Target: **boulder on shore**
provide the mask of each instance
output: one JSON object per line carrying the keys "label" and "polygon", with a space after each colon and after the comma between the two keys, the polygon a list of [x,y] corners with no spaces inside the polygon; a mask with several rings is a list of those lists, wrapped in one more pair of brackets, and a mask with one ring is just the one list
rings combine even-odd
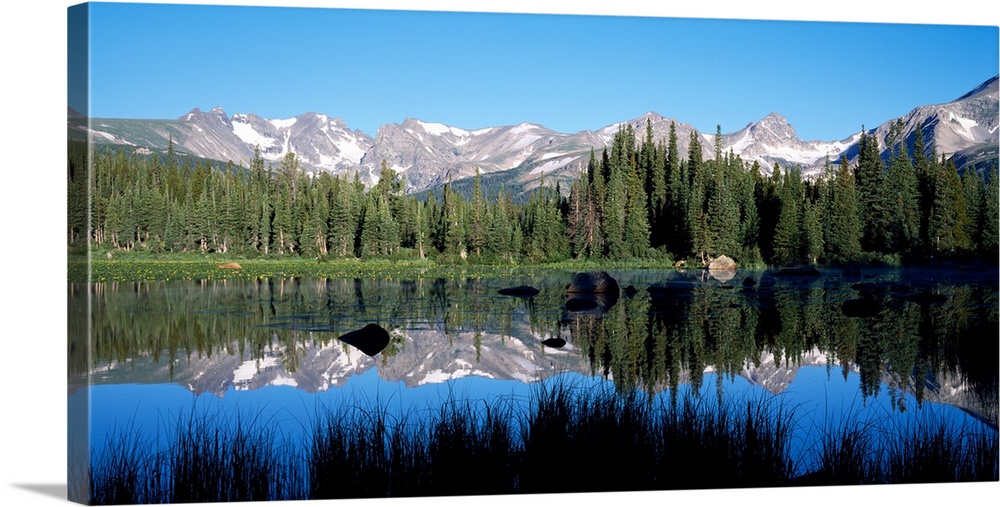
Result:
{"label": "boulder on shore", "polygon": [[242,269],[242,267],[239,263],[235,262],[230,262],[226,263],[220,264],[216,268],[223,269]]}
{"label": "boulder on shore", "polygon": [[734,260],[726,255],[722,255],[712,260],[709,264],[708,269],[711,271],[736,271],[737,266]]}

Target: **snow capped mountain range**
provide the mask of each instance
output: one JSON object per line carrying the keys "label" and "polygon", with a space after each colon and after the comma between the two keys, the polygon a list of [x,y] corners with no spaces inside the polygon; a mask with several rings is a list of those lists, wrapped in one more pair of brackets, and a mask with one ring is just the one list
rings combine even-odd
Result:
{"label": "snow capped mountain range", "polygon": [[[251,114],[228,115],[219,107],[205,113],[197,108],[175,120],[92,119],[89,123],[70,109],[69,120],[70,138],[78,138],[89,132],[94,142],[133,146],[138,150],[164,150],[172,140],[176,152],[248,166],[256,145],[266,163],[278,164],[288,152],[295,152],[301,167],[310,172],[357,175],[368,185],[378,182],[382,161],[405,177],[408,192],[418,192],[475,175],[477,169],[484,174],[507,171],[527,189],[546,181],[572,180],[585,167],[592,149],[598,153],[609,144],[620,125],[631,124],[639,142],[645,137],[647,121],[651,124],[656,142],[666,141],[671,123],[675,124],[681,156],[686,156],[693,126],[652,112],[631,120],[572,134],[560,133],[532,123],[471,130],[413,119],[381,126],[374,136],[350,128],[342,119],[311,112],[287,119],[267,119]],[[911,147],[917,130],[922,130],[927,148],[956,159],[958,165],[998,160],[998,77],[993,77],[950,103],[920,106],[899,118],[894,118],[868,131],[886,150],[890,126],[901,118],[904,138]],[[843,156],[854,161],[860,132],[835,141],[802,141],[792,126],[776,112],[739,130],[722,136],[723,152],[731,151],[747,162],[759,162],[765,174],[775,165],[801,167],[807,176],[819,174],[827,159],[835,163]],[[715,132],[700,132],[704,159],[714,158]]]}

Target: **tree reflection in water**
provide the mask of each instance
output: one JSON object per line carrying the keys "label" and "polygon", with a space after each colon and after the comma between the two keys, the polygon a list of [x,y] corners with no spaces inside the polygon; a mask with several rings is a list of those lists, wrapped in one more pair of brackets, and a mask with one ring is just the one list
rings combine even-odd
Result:
{"label": "tree reflection in water", "polygon": [[[281,368],[295,373],[310,350],[338,343],[338,337],[374,323],[387,329],[390,341],[375,359],[387,372],[420,365],[413,349],[430,346],[413,340],[442,340],[476,349],[467,362],[494,366],[491,356],[523,354],[511,348],[515,341],[525,344],[535,356],[567,370],[604,375],[622,391],[637,387],[654,392],[687,384],[699,392],[706,371],[715,371],[719,381],[741,375],[777,393],[786,387],[797,366],[823,363],[831,373],[859,373],[862,397],[875,396],[887,388],[897,410],[907,410],[905,395],[957,405],[997,424],[997,272],[901,270],[857,272],[830,270],[820,277],[773,276],[772,272],[741,272],[727,282],[684,272],[643,271],[612,273],[622,285],[639,288],[614,298],[575,294],[569,298],[564,289],[570,273],[554,270],[499,279],[288,279],[70,284],[70,312],[86,313],[89,295],[92,339],[87,356],[87,329],[70,330],[68,347],[71,384],[89,370],[119,368],[143,358],[167,373],[158,381],[171,381],[179,369],[195,360],[223,356],[249,357],[259,361],[277,351]],[[537,287],[540,293],[530,297],[503,297],[497,290],[519,284]],[[512,378],[513,372],[490,372],[498,378]]]}

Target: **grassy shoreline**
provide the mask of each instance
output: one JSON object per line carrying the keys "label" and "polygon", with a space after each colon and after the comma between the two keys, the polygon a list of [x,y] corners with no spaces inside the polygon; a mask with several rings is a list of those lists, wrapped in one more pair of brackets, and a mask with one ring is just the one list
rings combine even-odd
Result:
{"label": "grassy shoreline", "polygon": [[[96,258],[88,261],[84,258],[70,258],[68,262],[68,281],[72,283],[93,282],[247,279],[304,277],[327,278],[385,278],[417,276],[428,278],[492,278],[535,270],[577,270],[582,271],[620,269],[676,269],[671,262],[660,260],[611,261],[575,260],[543,264],[500,265],[467,263],[445,263],[432,260],[346,259],[321,260],[300,258],[263,258],[245,259],[219,255],[181,255],[153,256],[137,254],[110,258]],[[239,269],[219,267],[228,263],[237,263]]]}
{"label": "grassy shoreline", "polygon": [[[543,263],[485,263],[426,258],[371,259],[351,258],[310,258],[290,256],[251,257],[222,254],[162,253],[116,251],[112,252],[96,252],[92,255],[72,254],[67,258],[67,278],[70,283],[95,282],[116,282],[311,277],[322,278],[419,276],[450,279],[463,278],[492,278],[535,270],[568,270],[583,271],[606,270],[642,270],[646,269],[699,271],[703,269],[694,259],[678,267],[670,257],[625,260],[589,259],[572,259]],[[898,260],[872,259],[868,262],[815,266],[819,268],[843,268],[853,270],[906,268]],[[965,262],[942,261],[938,263],[914,265],[918,267],[957,267],[963,269],[996,269],[995,265],[975,261]],[[760,271],[778,268],[759,263],[739,264],[739,269]],[[233,263],[240,265],[237,269],[221,267]]]}

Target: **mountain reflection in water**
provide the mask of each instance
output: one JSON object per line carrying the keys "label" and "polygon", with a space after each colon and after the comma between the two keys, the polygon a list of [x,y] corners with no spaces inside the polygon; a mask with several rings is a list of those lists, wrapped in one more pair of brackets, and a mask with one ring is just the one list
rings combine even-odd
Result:
{"label": "mountain reflection in water", "polygon": [[[564,290],[572,272],[545,271],[543,277],[520,272],[502,279],[286,279],[70,284],[70,312],[86,312],[88,290],[91,297],[92,340],[90,360],[85,352],[86,329],[71,330],[69,347],[70,395],[89,381],[95,386],[174,384],[194,393],[231,397],[233,391],[264,391],[264,386],[287,386],[282,392],[321,393],[346,385],[357,375],[376,375],[380,380],[409,388],[474,377],[483,390],[492,382],[531,383],[565,373],[607,379],[619,390],[638,388],[657,393],[689,389],[724,396],[727,384],[746,384],[776,395],[792,392],[814,399],[828,395],[833,384],[857,385],[845,405],[885,402],[896,414],[915,410],[928,401],[961,408],[995,426],[997,419],[997,270],[982,271],[904,270],[824,271],[822,276],[775,276],[770,272],[740,272],[724,282],[700,272],[648,271],[611,272],[622,287],[637,287],[613,301],[578,307]],[[339,338],[373,323],[388,331],[388,343],[371,357]],[[519,285],[535,287],[540,293],[529,298],[498,295],[499,289]],[[808,383],[799,379],[805,367],[811,370]]]}

